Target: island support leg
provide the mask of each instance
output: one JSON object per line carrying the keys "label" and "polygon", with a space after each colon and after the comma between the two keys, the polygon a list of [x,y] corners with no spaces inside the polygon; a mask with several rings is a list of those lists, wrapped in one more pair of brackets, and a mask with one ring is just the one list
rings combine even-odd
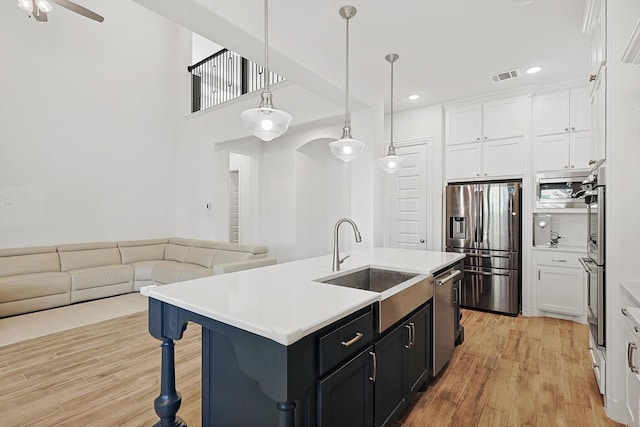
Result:
{"label": "island support leg", "polygon": [[176,391],[175,384],[175,370],[174,341],[168,338],[163,338],[163,342],[161,346],[162,350],[161,373],[161,390],[160,395],[154,400],[154,406],[156,414],[160,417],[160,421],[153,426],[155,427],[187,427],[187,424],[180,418],[176,416],[181,404],[181,394]]}
{"label": "island support leg", "polygon": [[295,421],[294,411],[296,406],[294,402],[280,402],[276,404],[279,412],[279,427],[294,427]]}

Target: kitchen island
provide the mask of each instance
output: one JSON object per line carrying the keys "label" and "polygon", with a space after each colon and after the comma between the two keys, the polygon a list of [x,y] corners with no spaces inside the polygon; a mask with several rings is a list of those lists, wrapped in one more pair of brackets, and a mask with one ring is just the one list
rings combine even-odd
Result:
{"label": "kitchen island", "polygon": [[[339,406],[331,406],[327,402],[340,402],[339,394],[355,392],[347,398],[362,416],[362,425],[372,425],[374,416],[372,389],[368,383],[375,382],[376,362],[374,338],[384,336],[375,329],[378,303],[408,290],[408,286],[422,278],[432,279],[432,274],[464,258],[462,254],[381,248],[370,248],[351,252],[342,265],[342,272],[331,272],[331,255],[157,287],[146,287],[141,291],[149,297],[149,327],[151,335],[162,341],[162,372],[160,396],[155,400],[155,409],[160,418],[158,425],[185,425],[176,415],[182,400],[175,387],[174,341],[179,340],[190,321],[202,325],[202,422],[208,426],[276,425],[291,426],[332,425],[331,415],[342,412]],[[319,282],[365,267],[414,273],[417,277],[379,293]],[[416,331],[428,332],[431,316],[429,301],[411,313],[411,323],[395,325],[381,341],[380,347],[396,335],[402,340],[410,339],[403,347],[420,349],[426,356],[430,351],[430,342],[416,342]],[[342,389],[350,380],[354,388]],[[424,384],[426,371],[418,378]],[[347,381],[337,381],[339,372]]]}

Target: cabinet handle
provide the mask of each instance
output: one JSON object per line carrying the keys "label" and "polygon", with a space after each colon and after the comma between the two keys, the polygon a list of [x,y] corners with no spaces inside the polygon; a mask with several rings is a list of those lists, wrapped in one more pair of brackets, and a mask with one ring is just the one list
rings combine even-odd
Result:
{"label": "cabinet handle", "polygon": [[568,260],[560,259],[552,259],[552,262],[557,262],[566,263],[567,261]]}
{"label": "cabinet handle", "polygon": [[373,367],[372,372],[372,376],[369,377],[369,380],[373,382],[377,381],[376,380],[377,368],[377,363],[376,356],[375,352],[369,352],[369,353],[372,357]]}
{"label": "cabinet handle", "polygon": [[568,165],[565,165],[564,168],[567,169],[568,169]]}
{"label": "cabinet handle", "polygon": [[569,128],[564,128],[565,132],[569,131]]}
{"label": "cabinet handle", "polygon": [[592,367],[595,369],[599,367],[598,366],[596,363],[592,363]]}
{"label": "cabinet handle", "polygon": [[485,141],[487,139],[489,138],[486,136],[484,136]]}
{"label": "cabinet handle", "polygon": [[355,343],[363,337],[363,334],[359,332],[357,332],[355,337],[348,341],[342,341],[341,344],[346,347],[348,347]]}
{"label": "cabinet handle", "polygon": [[574,131],[575,129],[575,127],[571,127],[571,130]]}
{"label": "cabinet handle", "polygon": [[626,317],[629,315],[628,311],[624,308],[621,309],[622,314]]}
{"label": "cabinet handle", "polygon": [[595,81],[597,77],[595,74],[591,74],[589,77],[589,82]]}
{"label": "cabinet handle", "polygon": [[640,328],[638,326],[634,326],[634,329],[635,333],[640,333]]}
{"label": "cabinet handle", "polygon": [[412,321],[410,324],[412,332],[411,341],[411,345],[412,347],[415,346],[415,335],[416,337],[415,329],[415,325]]}
{"label": "cabinet handle", "polygon": [[571,165],[571,168],[575,168],[575,165]]}
{"label": "cabinet handle", "polygon": [[633,353],[636,348],[637,350],[637,345],[634,343],[628,343],[627,354],[628,366],[632,373],[637,373],[639,372],[637,368],[633,364]]}
{"label": "cabinet handle", "polygon": [[596,163],[598,162],[595,160],[589,160],[588,165],[592,165]]}
{"label": "cabinet handle", "polygon": [[480,137],[477,137],[476,140],[479,141],[480,141]]}
{"label": "cabinet handle", "polygon": [[408,341],[406,345],[405,346],[406,349],[410,349],[412,345],[412,330],[410,325],[406,325],[406,327],[408,331]]}
{"label": "cabinet handle", "polygon": [[477,172],[476,176],[480,176],[479,172],[478,174]]}
{"label": "cabinet handle", "polygon": [[487,176],[487,173],[484,173],[484,176]]}

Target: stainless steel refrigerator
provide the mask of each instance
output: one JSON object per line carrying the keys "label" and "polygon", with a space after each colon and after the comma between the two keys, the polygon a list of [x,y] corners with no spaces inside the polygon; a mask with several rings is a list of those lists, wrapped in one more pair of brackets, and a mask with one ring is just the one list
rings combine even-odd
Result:
{"label": "stainless steel refrigerator", "polygon": [[464,261],[464,279],[460,292],[461,306],[513,315],[517,315],[521,308],[521,181],[516,181],[449,184],[446,188],[446,223],[445,244],[447,252],[458,252],[467,254]]}

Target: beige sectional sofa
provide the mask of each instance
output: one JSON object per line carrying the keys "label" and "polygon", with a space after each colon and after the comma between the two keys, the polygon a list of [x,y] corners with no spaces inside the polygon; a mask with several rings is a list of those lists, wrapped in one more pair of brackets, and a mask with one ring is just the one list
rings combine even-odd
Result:
{"label": "beige sectional sofa", "polygon": [[137,291],[143,286],[154,284],[160,285],[275,264],[276,259],[268,256],[267,247],[222,242],[177,238],[85,243],[40,247],[0,249],[0,318],[79,302]]}

